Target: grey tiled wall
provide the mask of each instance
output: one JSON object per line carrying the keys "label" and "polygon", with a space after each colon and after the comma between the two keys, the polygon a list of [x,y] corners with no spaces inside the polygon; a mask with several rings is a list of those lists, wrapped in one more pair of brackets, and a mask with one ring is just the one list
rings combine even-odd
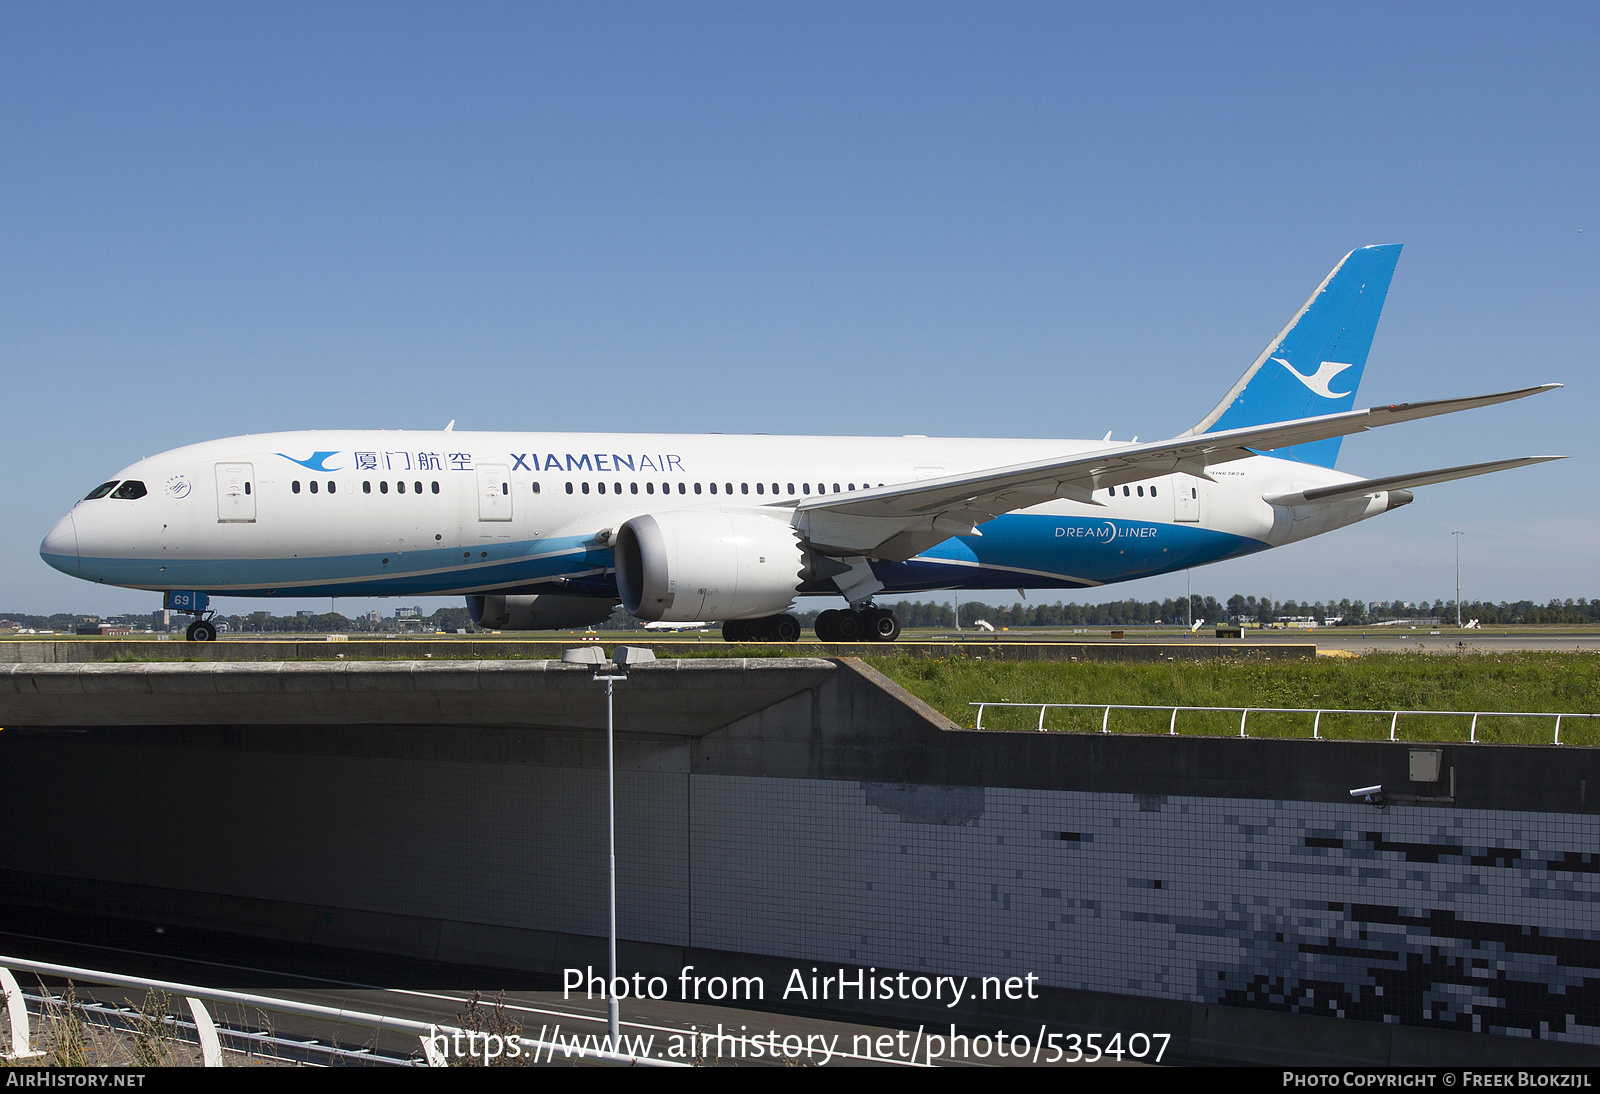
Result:
{"label": "grey tiled wall", "polygon": [[1600,819],[1559,814],[1468,811],[1445,808],[1097,794],[1002,789],[972,790],[731,777],[693,779],[693,927],[696,945],[843,963],[977,975],[1039,975],[1042,984],[1600,1044]]}

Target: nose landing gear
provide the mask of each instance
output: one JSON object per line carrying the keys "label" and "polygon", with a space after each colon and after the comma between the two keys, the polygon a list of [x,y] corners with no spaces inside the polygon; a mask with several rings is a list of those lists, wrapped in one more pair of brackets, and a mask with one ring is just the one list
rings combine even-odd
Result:
{"label": "nose landing gear", "polygon": [[188,590],[170,590],[164,596],[163,605],[165,609],[190,614],[194,618],[184,633],[188,641],[206,642],[214,641],[219,631],[212,620],[215,612],[209,609],[209,595],[203,592]]}

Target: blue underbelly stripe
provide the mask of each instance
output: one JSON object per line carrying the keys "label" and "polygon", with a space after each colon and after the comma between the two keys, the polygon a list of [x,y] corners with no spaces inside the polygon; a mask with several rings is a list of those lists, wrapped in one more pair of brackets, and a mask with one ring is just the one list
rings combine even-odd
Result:
{"label": "blue underbelly stripe", "polygon": [[[587,537],[564,537],[558,540],[521,541],[467,551],[465,546],[339,556],[257,559],[170,559],[83,558],[78,561],[83,578],[110,584],[153,589],[194,589],[218,595],[345,596],[451,595],[479,589],[515,589],[566,578],[606,574],[614,564],[612,550],[594,546]],[[1030,513],[1005,514],[980,526],[981,536],[955,537],[904,563],[875,562],[874,570],[889,592],[943,588],[1083,588],[1172,572],[1266,549],[1267,543],[1195,525],[1111,518],[1062,517]],[[602,577],[595,590],[610,588],[610,581]]]}

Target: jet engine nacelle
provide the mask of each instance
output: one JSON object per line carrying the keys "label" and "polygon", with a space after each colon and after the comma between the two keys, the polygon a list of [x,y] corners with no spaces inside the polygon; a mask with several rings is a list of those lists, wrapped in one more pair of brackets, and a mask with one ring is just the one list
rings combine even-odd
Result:
{"label": "jet engine nacelle", "polygon": [[628,612],[643,620],[677,622],[752,619],[782,613],[793,603],[806,562],[797,533],[788,522],[759,515],[696,510],[684,510],[638,516],[620,525],[614,542],[618,590]]}
{"label": "jet engine nacelle", "polygon": [[602,598],[540,594],[536,595],[467,595],[466,600],[470,617],[474,623],[494,630],[539,630],[573,628],[603,622],[611,617],[614,603]]}

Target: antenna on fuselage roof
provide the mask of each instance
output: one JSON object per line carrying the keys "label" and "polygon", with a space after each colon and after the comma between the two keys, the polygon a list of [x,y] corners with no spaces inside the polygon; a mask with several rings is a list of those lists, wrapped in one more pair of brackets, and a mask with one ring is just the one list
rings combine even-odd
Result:
{"label": "antenna on fuselage roof", "polygon": [[451,419],[444,429],[445,432],[452,432],[455,424],[455,419]]}
{"label": "antenna on fuselage roof", "polygon": [[1107,434],[1103,437],[1102,442],[1103,443],[1109,442],[1112,435],[1112,431],[1108,430]]}

